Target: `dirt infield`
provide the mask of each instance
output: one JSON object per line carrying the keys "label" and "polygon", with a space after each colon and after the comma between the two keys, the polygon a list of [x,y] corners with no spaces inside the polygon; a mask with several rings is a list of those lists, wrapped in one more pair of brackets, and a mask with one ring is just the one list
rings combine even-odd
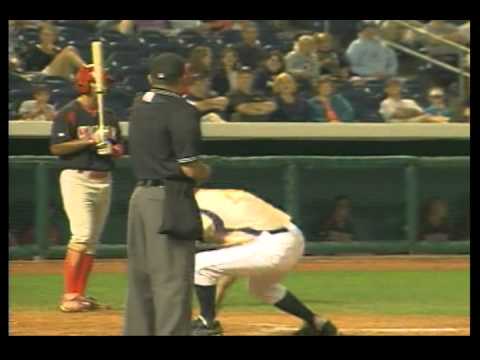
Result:
{"label": "dirt infield", "polygon": [[[11,312],[9,326],[11,335],[122,335],[123,312],[111,310],[79,314],[65,314],[55,311],[31,311]],[[470,335],[470,319],[464,316],[381,316],[329,314],[331,319],[339,326],[343,335]],[[350,257],[330,257],[304,258],[294,271],[316,271],[361,270],[365,271],[424,270],[443,270],[466,269],[470,267],[469,257],[459,256],[436,257],[422,256],[363,257],[354,256]],[[288,336],[299,327],[300,322],[293,318],[280,314],[225,312],[219,315],[226,335]],[[62,274],[62,261],[21,261],[9,263],[10,275],[25,274]],[[95,264],[94,272],[126,272],[126,260],[102,260]]]}
{"label": "dirt infield", "polygon": [[[470,261],[469,257],[463,256],[371,256],[352,256],[350,257],[306,257],[296,266],[295,271],[337,271],[341,270],[350,271],[359,270],[363,271],[410,270],[455,270],[468,269],[470,265]],[[60,274],[63,270],[63,265],[62,261],[55,260],[53,261],[12,261],[9,266],[10,274],[14,275],[23,273],[28,274]],[[126,272],[127,267],[126,260],[102,260],[95,263],[94,271],[97,272],[121,273]]]}
{"label": "dirt infield", "polygon": [[[23,311],[10,316],[10,335],[66,335],[113,336],[122,334],[123,313],[116,311],[102,311],[80,314],[65,314],[58,312],[31,312]],[[378,316],[374,317],[368,316],[334,315],[329,317],[340,327],[342,335],[385,335],[470,335],[470,320],[464,317],[430,316]],[[289,336],[302,324],[295,319],[281,314],[275,315],[269,314],[235,313],[222,313],[219,318],[224,327],[225,335],[230,336]]]}

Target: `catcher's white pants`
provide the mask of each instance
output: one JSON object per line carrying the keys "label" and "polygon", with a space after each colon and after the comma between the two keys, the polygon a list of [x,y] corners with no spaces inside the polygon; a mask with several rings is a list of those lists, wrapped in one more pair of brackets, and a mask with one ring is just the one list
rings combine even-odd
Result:
{"label": "catcher's white pants", "polygon": [[83,252],[94,255],[96,251],[96,245],[100,237],[105,225],[110,206],[111,196],[111,174],[103,179],[93,179],[89,177],[89,172],[87,171],[80,173],[76,170],[62,170],[60,177],[60,185],[64,208],[69,220],[71,236],[69,243],[68,248],[79,252]]}
{"label": "catcher's white pants", "polygon": [[198,253],[195,259],[195,285],[208,286],[216,284],[219,278],[224,275],[249,277],[249,290],[252,295],[269,304],[274,304],[281,300],[286,294],[286,288],[279,284],[280,280],[295,266],[303,254],[304,248],[304,238],[302,233],[294,224],[288,226],[289,232],[274,234],[264,232],[249,243],[228,248]]}

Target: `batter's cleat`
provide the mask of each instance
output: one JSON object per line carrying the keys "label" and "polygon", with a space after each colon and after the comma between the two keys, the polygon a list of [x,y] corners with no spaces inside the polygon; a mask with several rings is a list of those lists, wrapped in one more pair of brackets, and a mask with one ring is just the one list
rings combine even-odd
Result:
{"label": "batter's cleat", "polygon": [[67,313],[72,313],[85,312],[95,310],[95,309],[94,305],[90,302],[81,297],[74,297],[76,298],[68,299],[62,299],[61,303],[59,306],[60,311]]}
{"label": "batter's cleat", "polygon": [[315,327],[305,323],[303,327],[295,333],[294,332],[294,336],[339,336],[339,334],[338,330],[334,324],[330,321],[328,320],[319,328],[315,326]]}
{"label": "batter's cleat", "polygon": [[96,298],[89,296],[82,296],[79,298],[83,301],[89,302],[91,304],[92,308],[92,310],[107,310],[111,309],[111,306],[109,305],[100,303]]}
{"label": "batter's cleat", "polygon": [[209,325],[207,321],[200,317],[199,317],[193,321],[191,325],[192,331],[192,336],[223,336],[223,330],[219,321],[215,320]]}

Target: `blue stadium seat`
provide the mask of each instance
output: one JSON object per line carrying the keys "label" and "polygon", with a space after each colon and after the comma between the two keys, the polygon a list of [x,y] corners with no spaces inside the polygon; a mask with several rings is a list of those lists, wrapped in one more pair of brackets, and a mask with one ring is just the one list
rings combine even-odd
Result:
{"label": "blue stadium seat", "polygon": [[240,31],[236,30],[225,30],[220,33],[220,35],[222,40],[224,44],[237,44],[241,42],[242,42],[242,37]]}

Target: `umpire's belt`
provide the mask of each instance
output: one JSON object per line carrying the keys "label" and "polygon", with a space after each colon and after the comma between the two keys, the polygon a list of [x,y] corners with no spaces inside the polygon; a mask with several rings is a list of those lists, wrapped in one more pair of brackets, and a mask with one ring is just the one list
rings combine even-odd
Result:
{"label": "umpire's belt", "polygon": [[284,233],[289,232],[289,229],[288,229],[284,227],[283,228],[279,228],[271,230],[258,230],[250,228],[247,228],[235,229],[235,231],[240,231],[254,236],[258,236],[262,234],[263,232],[267,232],[273,235],[281,233]]}
{"label": "umpire's belt", "polygon": [[145,180],[140,180],[137,182],[137,186],[149,187],[164,186],[164,182],[163,180],[155,179],[147,179]]}

